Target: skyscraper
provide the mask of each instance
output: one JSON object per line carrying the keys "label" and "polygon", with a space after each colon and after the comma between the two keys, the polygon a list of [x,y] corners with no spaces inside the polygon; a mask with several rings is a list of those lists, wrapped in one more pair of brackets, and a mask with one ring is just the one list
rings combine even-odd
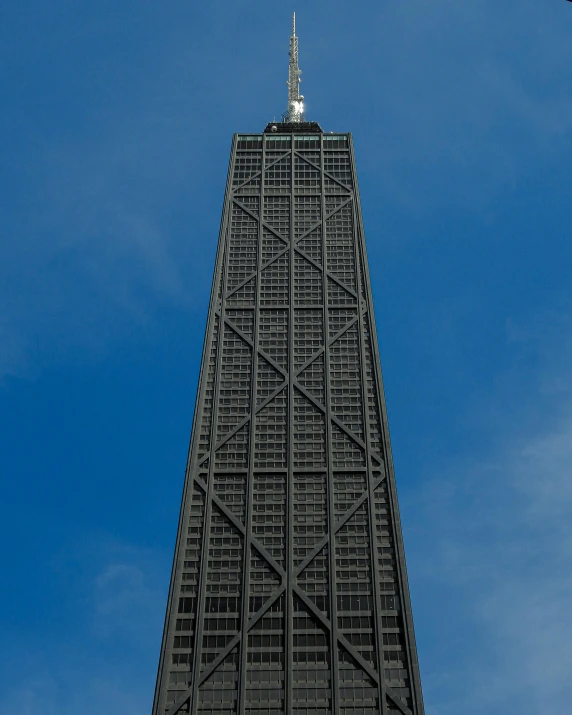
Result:
{"label": "skyscraper", "polygon": [[396,715],[424,714],[381,376],[351,133],[325,134],[316,122],[305,122],[294,19],[291,37],[287,111],[281,122],[269,124],[262,134],[235,135],[233,140],[184,491],[153,710],[153,715]]}

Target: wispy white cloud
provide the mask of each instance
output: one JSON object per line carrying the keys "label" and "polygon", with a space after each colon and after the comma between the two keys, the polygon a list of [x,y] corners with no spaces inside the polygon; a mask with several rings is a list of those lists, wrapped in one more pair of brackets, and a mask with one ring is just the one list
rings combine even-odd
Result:
{"label": "wispy white cloud", "polygon": [[[351,38],[357,52],[366,43],[369,58],[359,70],[369,81],[366,86],[359,86],[357,104],[366,104],[370,116],[375,116],[375,129],[383,146],[383,157],[368,149],[361,158],[362,175],[372,171],[383,183],[384,193],[417,214],[445,205],[481,210],[504,188],[513,186],[532,159],[536,162],[569,150],[572,127],[572,98],[569,89],[572,78],[572,46],[569,40],[569,8],[562,5],[542,6],[532,0],[519,0],[500,4],[489,0],[467,3],[438,0],[427,4],[385,3],[363,29],[365,38],[356,32]],[[344,111],[343,124],[354,124],[352,102]]]}
{"label": "wispy white cloud", "polygon": [[24,682],[19,684],[15,687],[9,688],[0,698],[0,708],[3,713],[18,713],[22,715],[35,715],[39,713],[43,715],[58,715],[56,706],[58,691],[56,683],[50,678],[33,675]]}
{"label": "wispy white cloud", "polygon": [[49,624],[36,630],[33,639],[20,640],[12,644],[10,661],[4,664],[0,700],[0,712],[28,715],[69,715],[80,712],[90,715],[139,715],[150,710],[151,705],[168,573],[163,573],[165,560],[159,553],[128,546],[104,538],[88,542],[54,558],[53,569],[61,577],[65,570],[66,590],[62,597],[62,609],[71,609],[73,616],[59,616],[58,620],[65,622],[65,632],[52,631]]}
{"label": "wispy white cloud", "polygon": [[[418,506],[423,537],[431,546],[431,558],[419,559],[419,545],[414,550],[413,571],[419,600],[427,599],[421,610],[433,623],[423,634],[425,685],[429,715],[518,712],[524,715],[559,715],[567,710],[572,697],[572,639],[572,517],[572,371],[559,366],[559,390],[553,390],[548,397],[543,390],[546,372],[551,374],[563,355],[570,361],[572,332],[555,330],[568,322],[564,315],[552,320],[546,317],[536,333],[536,349],[544,355],[539,365],[523,376],[521,405],[496,406],[495,411],[506,414],[506,424],[499,434],[496,421],[477,453],[466,453],[452,463],[441,464],[442,473],[428,475],[428,484]],[[528,329],[520,333],[530,351],[534,342],[534,332]],[[547,333],[557,359],[545,351]],[[441,657],[444,643],[449,643],[448,658]],[[511,330],[511,340],[520,331]],[[498,391],[490,400],[499,400]]]}
{"label": "wispy white cloud", "polygon": [[[52,359],[66,361],[66,353],[78,347],[91,354],[128,335],[130,326],[139,327],[153,320],[162,307],[191,310],[199,284],[207,293],[217,237],[220,202],[227,156],[216,169],[207,160],[205,145],[193,141],[199,132],[192,94],[179,79],[189,51],[178,43],[157,56],[153,75],[138,76],[139,91],[127,99],[113,98],[113,77],[108,77],[108,106],[92,107],[83,126],[75,126],[69,134],[47,131],[38,120],[26,118],[22,125],[18,108],[7,110],[12,123],[20,128],[17,140],[23,147],[10,158],[14,185],[0,228],[3,235],[0,266],[0,300],[5,318],[0,327],[0,377],[7,374],[34,375],[36,366]],[[218,211],[204,211],[204,186],[211,181],[216,186],[208,192]],[[31,158],[22,148],[35,146]],[[226,154],[228,141],[219,147]]]}

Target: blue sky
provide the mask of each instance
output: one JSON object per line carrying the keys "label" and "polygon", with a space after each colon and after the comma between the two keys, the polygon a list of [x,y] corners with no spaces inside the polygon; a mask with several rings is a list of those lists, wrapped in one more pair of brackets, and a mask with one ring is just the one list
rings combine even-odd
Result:
{"label": "blue sky", "polygon": [[572,5],[562,0],[321,1],[291,7],[269,2],[81,2],[32,0],[3,6],[0,36],[2,108],[0,142],[0,450],[3,587],[0,592],[0,712],[28,715],[137,715],[150,710],[229,150],[232,132],[257,132],[284,110],[290,12],[296,10],[307,115],[328,130],[354,133],[427,715],[561,715],[570,708],[572,661],[572,240]]}

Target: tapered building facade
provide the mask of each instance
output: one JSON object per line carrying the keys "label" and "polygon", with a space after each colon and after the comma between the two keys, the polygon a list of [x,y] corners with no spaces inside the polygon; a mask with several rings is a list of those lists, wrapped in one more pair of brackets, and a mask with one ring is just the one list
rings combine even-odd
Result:
{"label": "tapered building facade", "polygon": [[153,711],[153,715],[397,715],[424,714],[389,439],[351,134],[324,134],[318,124],[304,121],[302,99],[298,92],[297,39],[291,38],[288,112],[282,122],[269,124],[262,134],[234,135],[218,248]]}

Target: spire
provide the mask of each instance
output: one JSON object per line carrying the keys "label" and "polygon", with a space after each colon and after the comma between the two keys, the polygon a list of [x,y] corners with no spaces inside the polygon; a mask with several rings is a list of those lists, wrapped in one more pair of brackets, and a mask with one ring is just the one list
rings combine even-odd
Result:
{"label": "spire", "polygon": [[288,122],[299,123],[304,121],[303,110],[303,96],[300,94],[299,87],[301,71],[298,65],[298,39],[296,35],[296,16],[293,12],[292,23],[292,33],[290,39],[288,84],[288,106],[287,110],[283,116],[283,121]]}

